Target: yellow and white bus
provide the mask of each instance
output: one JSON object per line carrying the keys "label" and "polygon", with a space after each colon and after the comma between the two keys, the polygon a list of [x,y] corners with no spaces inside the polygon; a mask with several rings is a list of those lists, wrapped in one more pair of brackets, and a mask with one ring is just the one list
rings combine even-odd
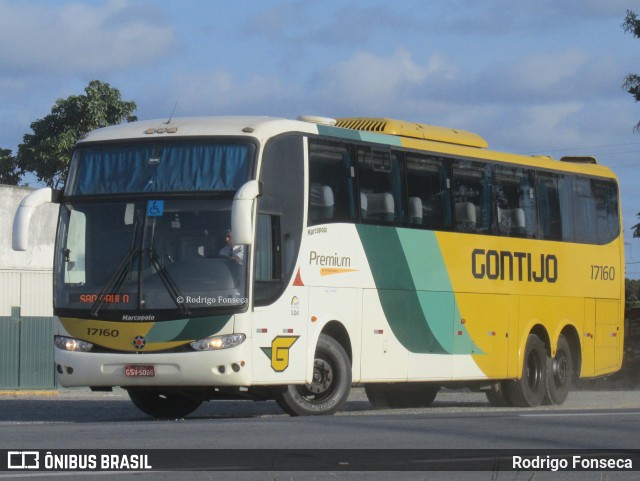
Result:
{"label": "yellow and white bus", "polygon": [[92,131],[77,142],[64,192],[41,189],[25,198],[14,219],[14,249],[25,249],[30,212],[43,202],[59,202],[60,213],[54,264],[55,366],[61,386],[89,386],[98,391],[121,385],[141,411],[162,418],[186,416],[206,400],[229,398],[275,399],[291,415],[332,414],[347,400],[352,383],[362,383],[374,407],[429,406],[442,386],[465,385],[486,391],[490,404],[524,406],[564,402],[573,379],[606,375],[620,369],[623,350],[624,266],[619,195],[615,174],[591,158],[530,157],[491,151],[482,137],[463,131],[387,119],[300,117],[297,121],[252,116],[141,121]]}

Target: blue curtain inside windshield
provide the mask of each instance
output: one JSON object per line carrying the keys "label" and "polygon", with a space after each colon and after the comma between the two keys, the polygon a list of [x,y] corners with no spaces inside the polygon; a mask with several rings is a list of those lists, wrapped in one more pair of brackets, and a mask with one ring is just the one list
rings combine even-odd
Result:
{"label": "blue curtain inside windshield", "polygon": [[128,144],[80,148],[74,157],[74,162],[71,185],[67,188],[67,195],[78,195],[147,192],[236,190],[250,178],[254,147],[250,144],[211,143],[176,143]]}

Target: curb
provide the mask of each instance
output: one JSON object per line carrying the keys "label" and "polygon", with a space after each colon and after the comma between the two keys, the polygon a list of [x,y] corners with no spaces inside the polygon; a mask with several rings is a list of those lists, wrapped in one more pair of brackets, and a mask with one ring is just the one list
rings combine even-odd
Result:
{"label": "curb", "polygon": [[33,396],[54,397],[59,395],[59,391],[55,390],[0,390],[0,397],[22,397]]}

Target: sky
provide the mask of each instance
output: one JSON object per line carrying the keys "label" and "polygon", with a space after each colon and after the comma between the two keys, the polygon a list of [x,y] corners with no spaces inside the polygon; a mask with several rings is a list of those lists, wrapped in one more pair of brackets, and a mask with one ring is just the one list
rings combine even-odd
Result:
{"label": "sky", "polygon": [[331,117],[352,116],[388,117],[473,131],[484,137],[492,149],[527,154],[562,155],[592,155],[619,175],[622,194],[628,277],[640,278],[640,239],[632,239],[630,227],[640,222],[640,133],[633,130],[640,119],[640,105],[621,87],[627,73],[640,73],[640,41],[621,28],[627,9],[640,13],[640,0],[403,0],[399,2],[372,0],[233,0],[0,0],[0,147],[15,150],[32,122],[47,115],[57,99],[82,94],[89,81],[96,78],[120,90],[123,99],[136,101],[138,119],[202,115],[265,115],[290,118],[303,114]]}

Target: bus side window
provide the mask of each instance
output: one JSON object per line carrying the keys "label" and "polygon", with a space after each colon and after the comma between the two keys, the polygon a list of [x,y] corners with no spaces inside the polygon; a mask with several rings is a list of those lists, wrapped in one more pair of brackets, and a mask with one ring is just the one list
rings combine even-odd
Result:
{"label": "bus side window", "polygon": [[504,236],[532,238],[536,236],[536,229],[537,221],[535,201],[535,192],[528,174],[523,168],[508,166],[494,166],[493,193],[496,211],[496,222],[497,234]]}
{"label": "bus side window", "polygon": [[323,142],[309,139],[309,164],[308,225],[313,225],[338,222],[353,221],[357,218],[357,205],[355,201],[355,175],[351,153],[349,148],[343,144],[335,142]]}
{"label": "bus side window", "polygon": [[536,177],[537,207],[539,218],[539,238],[546,240],[562,240],[562,223],[560,207],[559,190],[558,180],[559,176],[555,174],[538,172]]}
{"label": "bus side window", "polygon": [[[492,202],[492,187],[491,183],[492,173],[490,164],[487,164],[465,160],[455,160],[453,166],[453,196],[456,208],[456,229],[460,231],[487,234],[491,232]],[[475,216],[469,212],[472,204]]]}
{"label": "bus side window", "polygon": [[558,188],[559,200],[560,216],[562,227],[562,235],[561,240],[571,242],[579,242],[580,240],[576,236],[576,223],[581,222],[574,217],[576,212],[575,207],[576,202],[575,185],[576,180],[574,176],[569,174],[555,174],[558,178]]}
{"label": "bus side window", "polygon": [[366,216],[362,216],[362,222],[374,224],[401,224],[405,222],[405,208],[404,201],[402,164],[397,154],[386,151],[378,151],[361,148],[358,152],[358,182],[362,199],[361,204],[366,204]]}
{"label": "bus side window", "polygon": [[597,243],[602,244],[606,244],[611,242],[619,235],[620,225],[618,207],[618,194],[615,182],[598,180],[592,179],[593,191],[595,195],[596,203],[596,218],[598,237]]}
{"label": "bus side window", "polygon": [[574,181],[574,198],[575,236],[577,241],[593,244],[598,243],[598,230],[595,193],[592,190],[592,183],[590,178],[576,178]]}
{"label": "bus side window", "polygon": [[254,305],[265,305],[275,301],[282,293],[293,275],[302,237],[304,213],[304,138],[298,134],[291,135],[287,134],[270,139],[265,146],[259,178],[262,182],[262,194],[258,199],[259,224],[256,233],[256,247],[261,250],[257,256],[254,274],[256,279]]}
{"label": "bus side window", "polygon": [[451,195],[449,177],[444,159],[434,157],[420,156],[409,154],[406,161],[407,169],[407,185],[409,222],[412,227],[439,230],[450,230],[452,222]]}
{"label": "bus side window", "polygon": [[69,214],[73,220],[69,223],[70,227],[67,233],[67,240],[65,258],[66,265],[64,271],[65,275],[64,282],[68,284],[82,284],[86,283],[85,272],[86,238],[86,217],[83,212],[76,210],[70,210]]}
{"label": "bus side window", "polygon": [[256,303],[271,298],[281,287],[280,254],[281,250],[278,241],[280,237],[280,220],[279,216],[260,213],[258,216],[256,228],[255,261],[255,287],[254,292]]}

